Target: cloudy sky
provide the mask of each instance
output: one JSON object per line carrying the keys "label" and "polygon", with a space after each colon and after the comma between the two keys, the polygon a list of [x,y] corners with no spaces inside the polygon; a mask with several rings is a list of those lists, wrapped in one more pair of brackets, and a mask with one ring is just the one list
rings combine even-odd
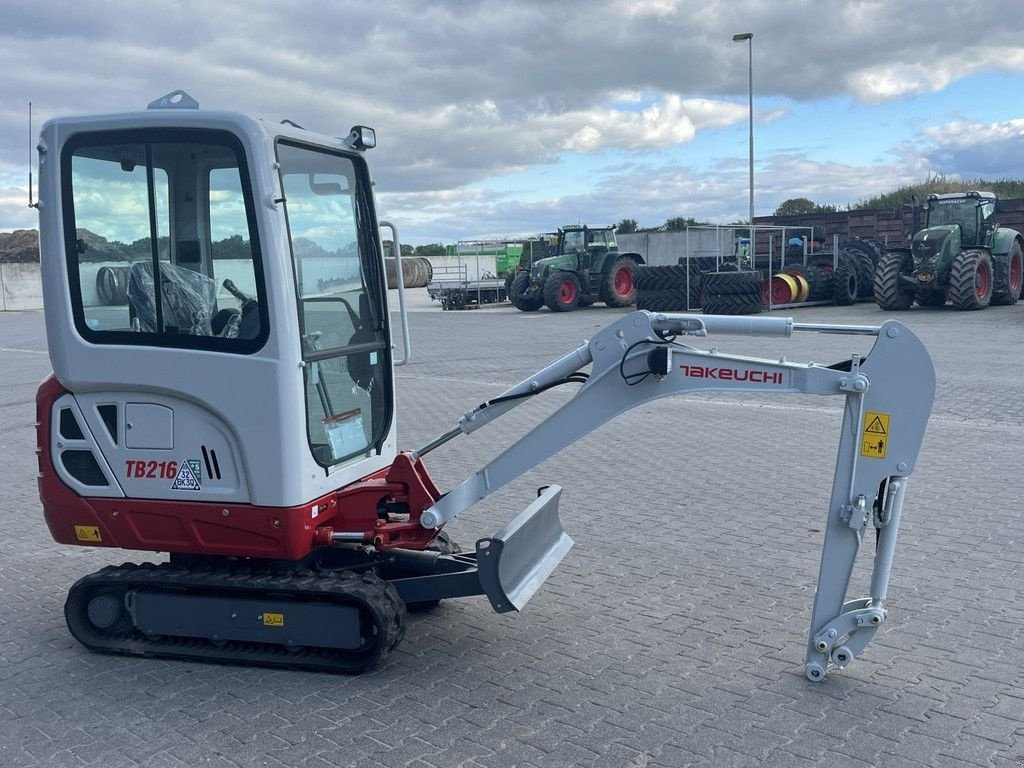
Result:
{"label": "cloudy sky", "polygon": [[398,223],[405,242],[418,243],[546,231],[565,223],[613,223],[626,216],[653,227],[676,215],[727,223],[747,218],[747,44],[731,41],[734,33],[753,32],[756,215],[766,215],[789,196],[845,205],[936,173],[965,177],[1024,177],[1024,47],[1019,0],[976,2],[933,0],[665,0],[434,2],[254,1],[0,2],[0,231],[37,226],[27,203],[28,101],[32,100],[36,123],[64,114],[135,110],[173,89],[185,89],[206,108],[239,110],[275,121],[286,118],[321,132],[343,135],[354,122],[376,127],[380,146],[371,153],[382,215]]}

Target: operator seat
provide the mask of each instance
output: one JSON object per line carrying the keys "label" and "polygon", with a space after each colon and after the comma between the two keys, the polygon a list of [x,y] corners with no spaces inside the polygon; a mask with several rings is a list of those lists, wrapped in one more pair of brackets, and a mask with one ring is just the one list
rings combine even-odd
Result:
{"label": "operator seat", "polygon": [[[214,336],[211,321],[216,309],[216,281],[196,271],[161,261],[159,268],[161,287],[161,312],[165,332],[189,335]],[[133,329],[151,333],[157,331],[153,267],[152,261],[139,261],[131,264],[127,292],[129,308]]]}

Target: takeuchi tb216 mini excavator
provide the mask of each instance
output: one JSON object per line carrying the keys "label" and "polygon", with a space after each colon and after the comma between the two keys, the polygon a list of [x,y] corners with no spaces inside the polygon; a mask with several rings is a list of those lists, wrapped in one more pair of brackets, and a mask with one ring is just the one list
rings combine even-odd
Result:
{"label": "takeuchi tb216 mini excavator", "polygon": [[[886,618],[887,589],[908,477],[914,468],[933,399],[934,370],[923,344],[900,323],[853,327],[795,323],[789,318],[745,318],[631,312],[511,389],[468,412],[449,430],[414,452],[397,452],[394,367],[410,360],[408,324],[400,289],[403,359],[394,356],[379,227],[395,227],[378,221],[365,151],[376,144],[373,130],[358,125],[343,139],[309,132],[288,121],[274,125],[233,113],[203,111],[187,94],[175,91],[141,112],[50,120],[39,142],[39,212],[46,323],[53,374],[40,385],[37,400],[39,487],[46,522],[58,543],[170,553],[167,562],[106,567],[72,585],[64,609],[69,630],[84,646],[98,652],[358,673],[370,667],[401,642],[407,607],[427,608],[449,598],[484,594],[498,613],[522,609],[573,545],[558,519],[559,486],[548,486],[508,525],[464,552],[441,530],[451,518],[619,413],[667,395],[710,391],[836,395],[845,398],[837,464],[806,651],[805,672],[814,682],[857,657]],[[567,383],[579,388],[555,413],[456,488],[442,494],[423,466],[425,453],[481,427],[550,388]],[[786,337],[802,331],[875,336],[871,352],[830,366],[732,355],[682,342],[718,333]],[[878,532],[869,596],[847,599],[847,589],[862,538],[870,527]]]}

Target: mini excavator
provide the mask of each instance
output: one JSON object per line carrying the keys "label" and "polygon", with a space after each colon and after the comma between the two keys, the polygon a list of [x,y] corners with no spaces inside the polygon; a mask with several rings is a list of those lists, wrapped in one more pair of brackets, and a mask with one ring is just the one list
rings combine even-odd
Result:
{"label": "mini excavator", "polygon": [[[453,428],[413,452],[397,451],[394,369],[411,356],[403,289],[398,292],[404,357],[397,357],[387,302],[381,227],[388,228],[398,253],[398,230],[377,218],[367,152],[377,144],[374,130],[355,125],[344,138],[316,134],[286,120],[276,125],[234,113],[207,111],[179,90],[134,113],[53,119],[45,124],[38,147],[40,239],[46,326],[53,372],[37,393],[38,484],[45,518],[54,539],[61,544],[168,553],[167,562],[108,566],[71,586],[64,609],[69,632],[90,650],[106,653],[353,673],[369,669],[402,640],[407,608],[427,608],[444,599],[484,594],[496,612],[521,611],[573,545],[558,519],[559,486],[547,486],[509,523],[465,552],[442,529],[453,517],[606,421],[631,408],[664,396],[701,392],[806,393],[845,398],[837,462],[805,657],[805,675],[815,682],[857,657],[886,619],[888,584],[907,483],[916,462],[934,394],[934,370],[926,349],[904,325],[854,326],[796,323],[789,319],[626,312],[590,339],[510,389],[466,413]],[[442,494],[424,467],[423,456],[448,441],[472,432],[557,385],[579,389],[548,418],[460,485]],[[734,355],[686,343],[714,334],[788,337],[798,331],[875,337],[870,353],[829,366]],[[869,596],[846,596],[856,556],[868,528],[878,531]]]}

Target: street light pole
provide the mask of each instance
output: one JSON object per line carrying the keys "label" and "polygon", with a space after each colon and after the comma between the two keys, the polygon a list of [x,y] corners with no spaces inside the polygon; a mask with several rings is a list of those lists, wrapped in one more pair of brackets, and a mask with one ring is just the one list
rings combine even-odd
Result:
{"label": "street light pole", "polygon": [[748,45],[748,88],[749,110],[749,222],[752,229],[754,225],[754,152],[753,129],[753,87],[752,64],[752,43],[753,33],[747,33],[735,34],[732,39],[736,42],[746,41]]}

